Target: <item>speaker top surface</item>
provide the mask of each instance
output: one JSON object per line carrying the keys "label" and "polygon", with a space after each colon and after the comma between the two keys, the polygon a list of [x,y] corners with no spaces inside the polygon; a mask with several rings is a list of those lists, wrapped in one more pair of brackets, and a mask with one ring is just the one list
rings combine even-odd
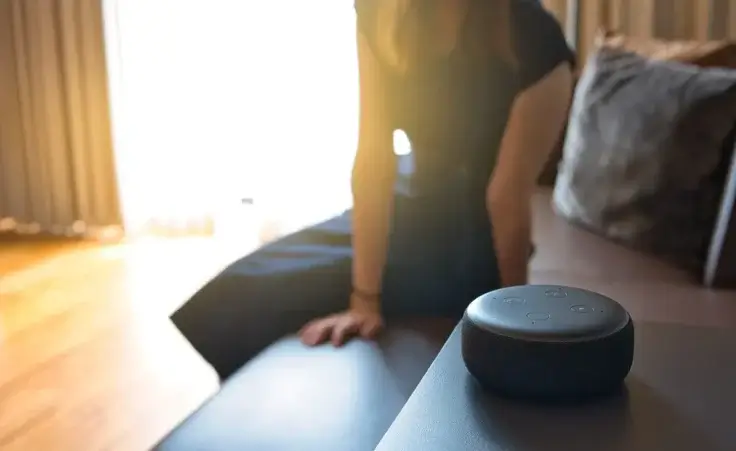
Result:
{"label": "speaker top surface", "polygon": [[499,289],[481,296],[471,303],[466,312],[466,319],[476,326],[498,335],[506,336],[522,340],[559,342],[584,341],[605,337],[622,329],[630,320],[629,314],[622,306],[613,300],[600,294],[578,288],[550,285],[529,285]]}

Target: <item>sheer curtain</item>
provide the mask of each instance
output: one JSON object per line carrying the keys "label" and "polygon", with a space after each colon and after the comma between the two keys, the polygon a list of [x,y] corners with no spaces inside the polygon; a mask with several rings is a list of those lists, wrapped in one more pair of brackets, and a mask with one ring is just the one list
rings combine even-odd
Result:
{"label": "sheer curtain", "polygon": [[357,132],[358,90],[353,3],[341,0],[305,1],[301,0],[256,1],[208,0],[105,0],[105,14],[114,132],[123,211],[127,230],[159,229],[172,232],[258,233],[270,223],[279,234],[337,212],[349,205],[349,176]]}

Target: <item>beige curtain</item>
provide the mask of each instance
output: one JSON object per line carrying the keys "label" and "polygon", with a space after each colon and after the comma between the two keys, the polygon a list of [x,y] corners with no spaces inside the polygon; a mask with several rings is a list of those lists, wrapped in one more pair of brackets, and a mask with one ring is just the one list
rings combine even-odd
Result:
{"label": "beige curtain", "polygon": [[685,39],[703,40],[714,39],[736,39],[736,0],[542,0],[546,7],[556,15],[572,34],[580,55],[584,58],[592,49],[597,31],[602,28],[617,30],[634,36],[646,38]]}
{"label": "beige curtain", "polygon": [[121,224],[108,106],[107,81],[100,0],[0,0],[0,232],[47,233],[63,235],[82,235],[103,233]]}

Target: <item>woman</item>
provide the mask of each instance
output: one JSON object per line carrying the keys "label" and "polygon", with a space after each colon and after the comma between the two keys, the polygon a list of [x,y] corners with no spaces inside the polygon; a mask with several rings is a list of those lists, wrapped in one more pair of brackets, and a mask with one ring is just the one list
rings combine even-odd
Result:
{"label": "woman", "polygon": [[[275,340],[302,327],[300,337],[307,346],[329,341],[339,346],[351,337],[373,338],[382,328],[385,320],[401,316],[460,316],[469,302],[482,293],[504,286],[526,284],[531,239],[530,199],[538,175],[565,123],[571,95],[573,56],[556,21],[534,0],[356,0],[361,105],[359,142],[352,175],[354,210],[268,245],[237,262],[205,286],[172,317],[176,326],[224,379]],[[405,185],[397,183],[397,158],[392,149],[392,133],[401,128],[412,141],[415,169]]]}

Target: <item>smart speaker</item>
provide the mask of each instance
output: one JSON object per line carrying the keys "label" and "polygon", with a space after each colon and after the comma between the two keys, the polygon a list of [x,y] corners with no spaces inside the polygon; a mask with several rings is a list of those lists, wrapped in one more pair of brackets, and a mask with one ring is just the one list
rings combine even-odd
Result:
{"label": "smart speaker", "polygon": [[617,391],[630,371],[634,353],[634,326],[630,315],[619,303],[598,293],[571,287],[547,285],[528,285],[501,289],[480,296],[469,305],[462,320],[462,356],[468,370],[481,386],[499,395],[543,401],[580,401]]}

